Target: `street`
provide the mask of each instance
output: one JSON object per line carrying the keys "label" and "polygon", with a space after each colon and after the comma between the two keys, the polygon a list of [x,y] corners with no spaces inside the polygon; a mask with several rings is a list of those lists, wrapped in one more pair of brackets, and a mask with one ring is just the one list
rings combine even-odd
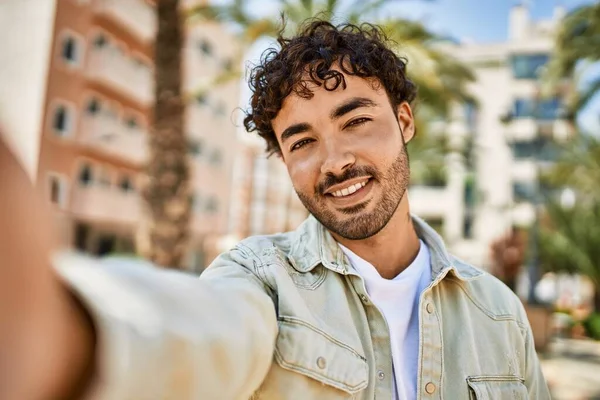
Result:
{"label": "street", "polygon": [[546,354],[540,356],[543,370],[551,390],[552,395],[555,400],[584,400],[600,399],[600,342],[588,340],[555,339],[551,344]]}

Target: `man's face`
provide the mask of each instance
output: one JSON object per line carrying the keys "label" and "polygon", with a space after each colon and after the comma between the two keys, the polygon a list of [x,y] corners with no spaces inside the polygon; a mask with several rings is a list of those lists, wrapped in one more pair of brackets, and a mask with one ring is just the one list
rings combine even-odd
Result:
{"label": "man's face", "polygon": [[286,165],[296,192],[305,206],[328,230],[346,239],[357,240],[369,238],[382,230],[392,217],[405,193],[409,182],[409,167],[405,144],[415,134],[411,107],[404,102],[394,111],[383,87],[359,77],[345,75],[347,86],[344,90],[341,84],[334,92],[315,86],[311,87],[315,97],[306,100],[292,93],[286,98],[278,115],[272,122],[281,150],[282,157]]}

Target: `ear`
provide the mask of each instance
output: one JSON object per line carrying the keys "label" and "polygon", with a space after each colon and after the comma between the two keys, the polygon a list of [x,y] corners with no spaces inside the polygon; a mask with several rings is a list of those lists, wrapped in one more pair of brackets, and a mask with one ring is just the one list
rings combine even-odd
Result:
{"label": "ear", "polygon": [[397,118],[405,144],[411,141],[415,134],[415,126],[413,114],[411,106],[407,102],[403,102],[397,106]]}

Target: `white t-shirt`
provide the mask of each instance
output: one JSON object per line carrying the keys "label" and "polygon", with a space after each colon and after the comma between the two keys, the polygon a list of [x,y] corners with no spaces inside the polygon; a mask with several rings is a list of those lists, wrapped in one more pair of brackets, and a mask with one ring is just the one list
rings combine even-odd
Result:
{"label": "white t-shirt", "polygon": [[390,330],[390,334],[394,373],[394,400],[411,400],[416,399],[417,372],[418,365],[419,335],[418,311],[420,294],[429,284],[431,280],[431,270],[429,250],[423,241],[420,241],[419,253],[413,262],[402,272],[394,278],[390,280],[381,277],[373,265],[358,256],[344,246],[340,246],[359,275],[364,279],[366,288],[371,300],[383,314]]}

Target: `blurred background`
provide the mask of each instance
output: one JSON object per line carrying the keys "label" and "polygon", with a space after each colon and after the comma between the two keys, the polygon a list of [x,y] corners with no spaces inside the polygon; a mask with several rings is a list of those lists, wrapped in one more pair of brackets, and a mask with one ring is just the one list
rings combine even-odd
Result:
{"label": "blurred background", "polygon": [[420,86],[416,111],[418,135],[409,145],[412,173],[410,200],[413,212],[427,220],[444,238],[452,253],[498,276],[520,296],[526,306],[545,371],[556,399],[600,399],[600,346],[600,88],[600,3],[586,0],[485,1],[471,0],[236,0],[230,1],[156,0],[7,0],[0,2],[0,128],[43,197],[52,204],[62,246],[99,257],[149,258],[157,264],[200,274],[218,254],[249,235],[274,233],[294,229],[307,215],[292,187],[284,165],[277,156],[267,157],[262,139],[245,131],[241,123],[250,93],[245,74],[282,28],[280,13],[286,17],[285,34],[292,34],[302,21],[315,15],[336,22],[368,22],[380,24],[397,44],[395,50],[408,60],[409,76]]}

